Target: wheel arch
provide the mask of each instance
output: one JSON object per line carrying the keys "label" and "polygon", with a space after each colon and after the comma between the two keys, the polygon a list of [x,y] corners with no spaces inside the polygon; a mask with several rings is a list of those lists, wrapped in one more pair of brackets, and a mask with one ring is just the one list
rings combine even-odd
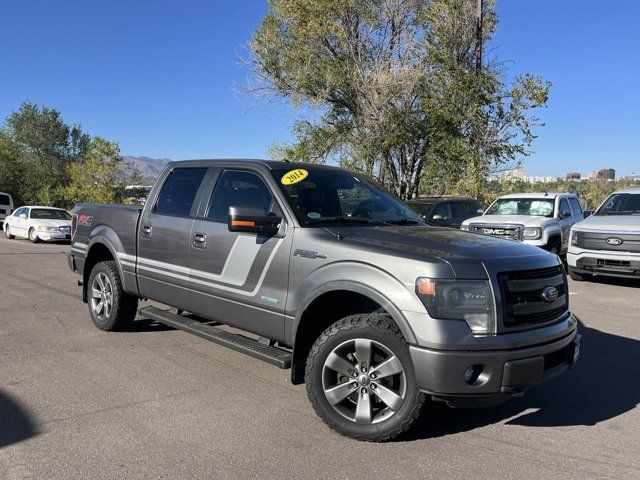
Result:
{"label": "wheel arch", "polygon": [[[87,295],[88,281],[91,271],[96,264],[102,261],[115,261],[120,278],[124,286],[125,278],[124,273],[117,252],[123,250],[122,245],[114,231],[108,227],[100,226],[90,233],[86,257],[84,258],[83,279],[83,301],[87,303]],[[115,246],[114,239],[110,238],[115,236]]]}
{"label": "wheel arch", "polygon": [[386,296],[367,285],[355,282],[345,281],[337,281],[322,286],[309,295],[295,319],[293,333],[293,353],[291,373],[291,380],[293,384],[299,384],[304,382],[304,371],[307,357],[313,343],[320,334],[333,323],[347,316],[360,313],[386,313],[390,315],[402,333],[406,341],[410,343],[415,343],[415,336],[408,322],[400,311]]}

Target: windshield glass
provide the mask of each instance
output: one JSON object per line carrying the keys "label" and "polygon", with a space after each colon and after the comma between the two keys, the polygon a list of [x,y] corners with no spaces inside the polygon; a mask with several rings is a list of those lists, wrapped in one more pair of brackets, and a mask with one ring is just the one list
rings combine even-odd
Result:
{"label": "windshield glass", "polygon": [[538,216],[553,217],[554,203],[554,199],[519,198],[510,198],[506,199],[498,199],[487,211],[485,215],[517,215]]}
{"label": "windshield glass", "polygon": [[36,208],[31,210],[29,218],[36,219],[61,220],[71,220],[71,217],[69,213],[63,210],[53,209]]}
{"label": "windshield glass", "polygon": [[402,224],[424,224],[418,215],[398,199],[385,191],[372,180],[357,174],[336,170],[312,168],[280,168],[272,170],[272,174],[287,198],[302,226],[326,226],[341,223],[364,225]]}
{"label": "windshield glass", "polygon": [[612,194],[602,205],[595,214],[598,215],[640,215],[640,194],[631,194],[626,193],[622,194]]}

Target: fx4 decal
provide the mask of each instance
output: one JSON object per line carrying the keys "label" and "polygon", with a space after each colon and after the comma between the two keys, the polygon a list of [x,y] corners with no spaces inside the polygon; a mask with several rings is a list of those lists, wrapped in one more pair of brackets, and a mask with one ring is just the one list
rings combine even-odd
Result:
{"label": "fx4 decal", "polygon": [[78,224],[84,226],[91,226],[94,217],[82,214],[78,216]]}

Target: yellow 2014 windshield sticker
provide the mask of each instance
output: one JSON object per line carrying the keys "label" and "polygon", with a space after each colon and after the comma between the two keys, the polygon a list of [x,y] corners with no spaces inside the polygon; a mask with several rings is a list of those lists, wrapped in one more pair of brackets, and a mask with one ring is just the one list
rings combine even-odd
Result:
{"label": "yellow 2014 windshield sticker", "polygon": [[305,179],[308,175],[308,171],[304,169],[296,169],[288,172],[283,175],[280,182],[284,185],[291,185],[299,182]]}

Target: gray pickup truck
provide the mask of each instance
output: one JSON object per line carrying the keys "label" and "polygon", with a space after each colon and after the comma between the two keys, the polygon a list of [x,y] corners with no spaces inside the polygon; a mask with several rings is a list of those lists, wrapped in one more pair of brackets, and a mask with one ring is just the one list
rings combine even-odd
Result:
{"label": "gray pickup truck", "polygon": [[[512,397],[521,396],[529,387],[559,375],[577,361],[580,341],[576,318],[569,310],[566,276],[559,258],[536,247],[456,230],[427,226],[417,214],[366,176],[327,166],[252,160],[202,160],[170,163],[157,180],[144,207],[88,204],[78,204],[73,211],[73,243],[68,258],[70,268],[82,277],[83,297],[95,326],[105,331],[128,328],[138,314],[290,370],[293,384],[305,383],[309,399],[319,416],[340,434],[371,442],[391,439],[407,429],[419,415],[427,397],[457,407],[494,405]],[[171,308],[147,306],[137,311],[139,299],[151,299]],[[211,320],[248,333],[241,335]]]}

